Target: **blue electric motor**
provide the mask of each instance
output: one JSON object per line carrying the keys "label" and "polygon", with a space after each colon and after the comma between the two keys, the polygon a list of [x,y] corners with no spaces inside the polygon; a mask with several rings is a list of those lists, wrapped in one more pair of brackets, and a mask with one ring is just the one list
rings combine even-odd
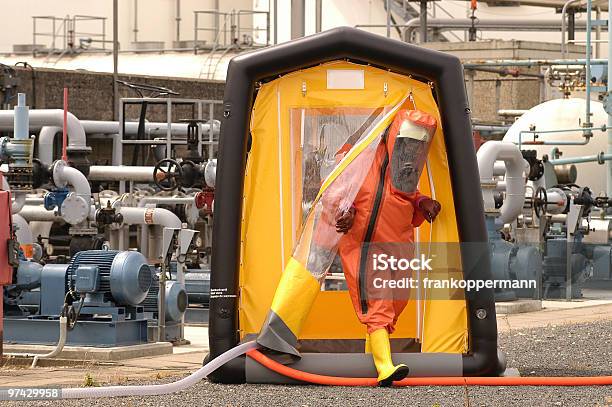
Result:
{"label": "blue electric motor", "polygon": [[92,250],[78,252],[72,259],[66,271],[66,278],[67,288],[79,294],[88,294],[88,302],[113,302],[117,305],[128,305],[135,306],[141,303],[146,297],[152,283],[152,272],[145,258],[141,253],[133,251],[117,251]]}

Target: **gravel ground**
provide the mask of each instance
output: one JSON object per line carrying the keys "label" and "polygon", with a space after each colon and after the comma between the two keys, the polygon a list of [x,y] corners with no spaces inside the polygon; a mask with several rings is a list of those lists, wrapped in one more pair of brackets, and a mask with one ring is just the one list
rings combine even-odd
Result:
{"label": "gravel ground", "polygon": [[[90,402],[79,400],[65,400],[54,402],[31,402],[26,405],[39,406],[53,405],[72,406],[94,405],[99,406],[168,406],[172,407],[189,406],[323,406],[336,405],[359,406],[499,406],[612,406],[612,387],[604,387],[424,387],[387,389],[377,388],[336,388],[316,386],[225,385],[202,382],[183,392],[162,396],[135,398],[103,399]],[[594,323],[511,331],[500,335],[500,346],[507,355],[509,367],[518,368],[522,376],[579,376],[612,375],[612,320]],[[24,405],[21,402],[3,402],[8,406]]]}

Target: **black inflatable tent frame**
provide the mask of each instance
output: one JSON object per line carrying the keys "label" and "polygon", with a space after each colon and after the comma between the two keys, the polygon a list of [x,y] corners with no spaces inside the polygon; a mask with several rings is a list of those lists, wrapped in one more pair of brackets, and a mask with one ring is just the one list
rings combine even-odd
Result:
{"label": "black inflatable tent frame", "polygon": [[[209,336],[210,358],[215,357],[239,344],[238,297],[241,205],[248,144],[250,115],[254,101],[257,83],[300,69],[330,61],[343,59],[385,68],[398,73],[422,78],[433,83],[442,119],[459,234],[462,244],[462,264],[465,280],[486,280],[491,278],[490,262],[479,178],[462,66],[458,58],[349,27],[341,27],[289,42],[237,56],[230,61],[226,80],[216,182],[213,234]],[[469,353],[463,355],[463,376],[493,375],[498,373],[497,332],[493,289],[483,289],[477,292],[466,291],[470,338]],[[245,361],[243,357],[232,360],[209,376],[210,380],[223,383],[245,383]]]}

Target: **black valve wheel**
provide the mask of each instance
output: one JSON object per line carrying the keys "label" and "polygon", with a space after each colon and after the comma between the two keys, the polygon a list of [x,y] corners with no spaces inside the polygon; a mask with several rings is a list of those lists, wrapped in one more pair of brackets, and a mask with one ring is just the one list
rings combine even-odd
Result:
{"label": "black valve wheel", "polygon": [[180,187],[183,176],[183,171],[181,165],[176,160],[165,158],[167,159],[160,160],[155,166],[153,173],[154,182],[162,191],[172,191]]}
{"label": "black valve wheel", "polygon": [[546,213],[548,202],[546,188],[540,187],[534,192],[533,203],[533,209],[534,207],[536,217],[540,218],[544,214]]}

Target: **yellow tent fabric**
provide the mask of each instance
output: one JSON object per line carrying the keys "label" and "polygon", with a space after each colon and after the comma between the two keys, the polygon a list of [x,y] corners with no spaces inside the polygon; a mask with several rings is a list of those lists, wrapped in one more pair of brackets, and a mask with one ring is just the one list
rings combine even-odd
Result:
{"label": "yellow tent fabric", "polygon": [[[292,131],[292,111],[299,109],[331,109],[339,107],[359,109],[392,108],[410,94],[418,108],[434,115],[441,124],[438,110],[429,84],[378,68],[341,61],[336,61],[291,73],[260,86],[252,112],[251,128],[252,142],[247,161],[243,201],[243,210],[241,234],[239,327],[241,336],[258,333],[270,308],[281,275],[290,258],[300,232],[303,217],[301,205],[302,155],[299,142]],[[399,321],[393,337],[420,338],[423,352],[443,352],[466,353],[468,344],[466,301],[431,299],[423,289],[420,294],[421,301],[411,300]],[[419,228],[418,235],[421,245],[430,242],[459,242],[442,129],[439,127],[428,156],[428,165],[419,185],[420,190],[441,202],[443,210],[433,226],[425,224]],[[347,291],[324,291],[319,294],[301,331],[300,339],[363,339],[365,330],[355,316]],[[361,71],[363,76],[363,89],[328,89],[328,70],[346,70]],[[460,269],[460,258],[449,253],[446,260],[450,268]]]}

